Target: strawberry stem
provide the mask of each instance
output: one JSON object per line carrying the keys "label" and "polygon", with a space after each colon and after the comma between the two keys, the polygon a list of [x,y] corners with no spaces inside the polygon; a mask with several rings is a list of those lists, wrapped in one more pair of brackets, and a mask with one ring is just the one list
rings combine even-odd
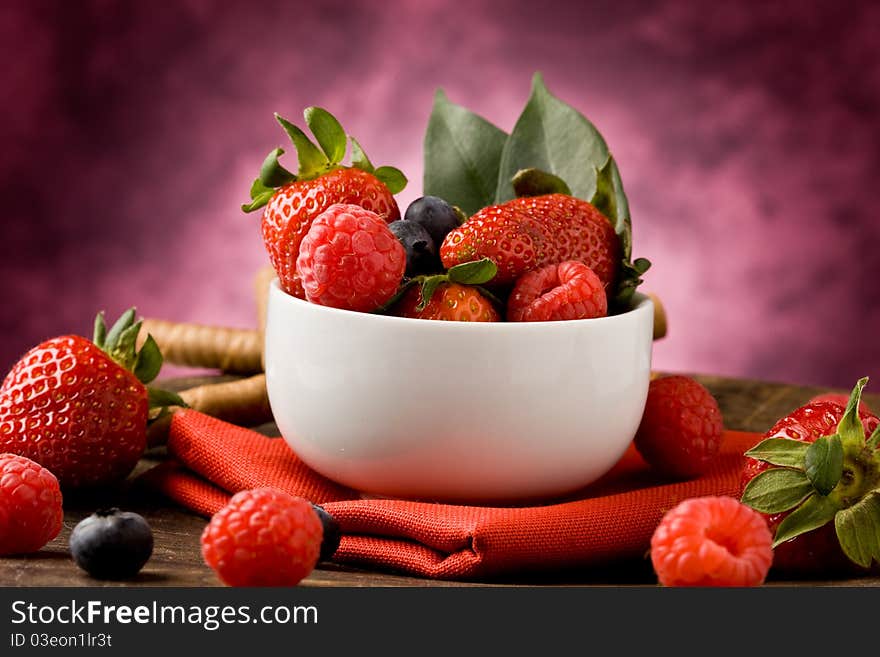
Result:
{"label": "strawberry stem", "polygon": [[249,213],[265,206],[280,187],[298,181],[312,180],[336,169],[345,168],[340,163],[345,156],[350,139],[352,154],[352,166],[375,175],[394,195],[402,191],[407,183],[407,179],[402,172],[394,167],[386,166],[375,168],[367,157],[360,145],[354,138],[347,135],[338,120],[325,110],[318,107],[308,107],[304,112],[305,121],[318,142],[319,147],[297,126],[276,113],[275,118],[295,146],[298,162],[298,171],[295,175],[281,165],[277,159],[286,152],[279,147],[272,150],[263,161],[259,176],[252,185],[250,191],[250,202],[241,206],[243,212]]}

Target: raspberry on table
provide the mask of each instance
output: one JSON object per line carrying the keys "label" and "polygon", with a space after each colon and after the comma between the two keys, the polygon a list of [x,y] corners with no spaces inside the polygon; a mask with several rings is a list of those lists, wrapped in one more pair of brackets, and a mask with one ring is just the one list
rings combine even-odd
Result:
{"label": "raspberry on table", "polygon": [[223,582],[230,586],[294,586],[309,574],[318,562],[323,536],[323,524],[310,501],[270,488],[259,488],[236,493],[227,505],[214,515],[202,534],[201,543],[204,560],[217,574]]}
{"label": "raspberry on table", "polygon": [[355,205],[345,204],[334,204],[316,218],[300,245],[297,268],[306,297],[312,303],[338,308],[366,312],[372,311],[388,302],[398,289],[406,268],[406,255],[403,247],[382,218],[375,213]]}
{"label": "raspberry on table", "polygon": [[757,512],[733,498],[708,496],[688,499],[666,513],[651,538],[651,560],[659,581],[663,586],[704,586],[727,587],[759,586],[764,582],[773,560],[772,537],[763,517]]}
{"label": "raspberry on table", "polygon": [[659,378],[651,382],[642,419],[634,440],[635,447],[644,459],[659,472],[674,477],[686,478],[701,475],[719,452],[723,435],[723,419],[718,403],[706,388],[690,377],[676,375]]}
{"label": "raspberry on table", "polygon": [[56,537],[60,531],[63,519],[62,496],[58,480],[48,469],[25,457],[7,453],[0,455],[0,555],[25,554],[38,551],[48,542]]}
{"label": "raspberry on table", "polygon": [[512,291],[508,302],[507,315],[508,321],[546,321],[584,319],[607,316],[607,299],[604,285],[596,274],[583,263],[576,261],[567,261],[559,264],[548,265],[524,274],[518,279]]}

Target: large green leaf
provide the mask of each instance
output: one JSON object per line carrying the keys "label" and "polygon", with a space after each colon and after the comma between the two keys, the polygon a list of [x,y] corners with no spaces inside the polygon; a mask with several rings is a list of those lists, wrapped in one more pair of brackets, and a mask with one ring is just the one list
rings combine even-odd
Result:
{"label": "large green leaf", "polygon": [[531,94],[505,145],[502,153],[496,193],[496,202],[503,202],[515,197],[512,181],[514,175],[521,169],[535,168],[555,174],[567,183],[574,196],[587,200],[592,199],[596,191],[597,172],[605,166],[610,154],[605,141],[593,124],[574,108],[555,97],[547,90],[541,75],[536,73],[533,79]]}
{"label": "large green leaf", "polygon": [[442,90],[437,90],[424,141],[424,171],[423,190],[425,195],[437,196],[460,208],[469,215],[494,202],[501,156],[507,138],[507,134],[486,120],[463,107],[450,102]]}

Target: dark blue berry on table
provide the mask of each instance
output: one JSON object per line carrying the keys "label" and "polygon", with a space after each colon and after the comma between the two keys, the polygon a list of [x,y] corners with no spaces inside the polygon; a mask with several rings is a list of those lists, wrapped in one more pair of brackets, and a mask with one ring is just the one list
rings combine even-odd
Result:
{"label": "dark blue berry on table", "polygon": [[323,539],[320,547],[319,562],[330,560],[338,548],[341,540],[341,529],[337,520],[328,512],[322,507],[313,503],[313,507],[322,524],[323,530]]}
{"label": "dark blue berry on table", "polygon": [[399,220],[391,223],[388,226],[391,231],[403,245],[406,255],[406,266],[405,275],[411,277],[419,274],[433,272],[441,268],[434,241],[424,227],[416,223]]}
{"label": "dark blue berry on table", "polygon": [[462,223],[462,217],[453,206],[442,199],[434,196],[424,196],[412,202],[405,211],[404,220],[418,224],[424,227],[433,239],[435,246],[439,248],[447,234]]}
{"label": "dark blue berry on table", "polygon": [[138,514],[113,508],[98,511],[78,523],[70,536],[69,545],[73,560],[94,578],[115,580],[131,578],[139,572],[151,556],[153,548],[153,537],[151,529],[146,520]]}

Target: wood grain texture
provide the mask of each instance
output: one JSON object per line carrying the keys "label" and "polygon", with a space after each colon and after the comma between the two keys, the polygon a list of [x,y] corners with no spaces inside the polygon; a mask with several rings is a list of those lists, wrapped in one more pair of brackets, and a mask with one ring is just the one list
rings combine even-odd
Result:
{"label": "wood grain texture", "polygon": [[[99,506],[107,503],[106,499],[68,499],[62,534],[39,553],[23,557],[0,558],[0,586],[185,586],[208,587],[220,584],[211,570],[202,563],[199,538],[206,521],[202,518],[172,506],[137,486],[123,485],[111,493],[114,503],[143,514],[153,527],[155,541],[154,556],[135,580],[124,582],[103,582],[91,579],[72,563],[66,547],[70,532],[77,522]],[[487,585],[509,586],[526,585],[611,585],[628,586],[652,584],[656,581],[647,560],[606,568],[546,574],[524,578],[513,577],[491,582],[444,582],[388,573],[374,572],[325,564],[318,568],[302,583],[307,586],[328,587],[408,586],[436,587]],[[778,418],[803,404],[811,397],[830,389],[696,375],[718,399],[727,428],[763,432]],[[848,586],[869,587],[880,586],[880,577],[866,577],[857,579],[792,581],[770,580],[769,586]],[[209,382],[232,380],[229,376],[188,378],[162,382],[167,387],[182,390]],[[132,478],[159,462],[163,456],[162,450],[152,450],[142,460]],[[864,399],[873,409],[880,409],[880,394],[867,394]],[[277,428],[271,423],[258,428],[264,433],[277,435]]]}

